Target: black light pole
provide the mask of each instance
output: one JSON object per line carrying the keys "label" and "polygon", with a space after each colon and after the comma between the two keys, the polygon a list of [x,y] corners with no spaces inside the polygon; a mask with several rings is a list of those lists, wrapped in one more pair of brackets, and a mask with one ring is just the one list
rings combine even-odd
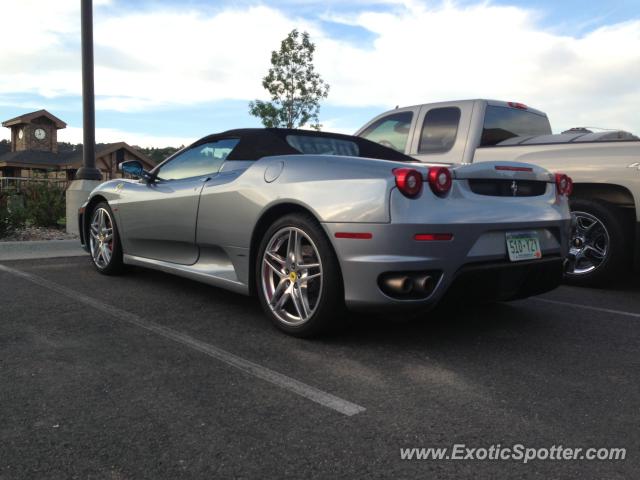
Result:
{"label": "black light pole", "polygon": [[81,25],[83,104],[83,166],[76,172],[76,179],[83,180],[102,180],[100,170],[95,167],[95,115],[94,82],[93,36],[92,0],[81,0]]}

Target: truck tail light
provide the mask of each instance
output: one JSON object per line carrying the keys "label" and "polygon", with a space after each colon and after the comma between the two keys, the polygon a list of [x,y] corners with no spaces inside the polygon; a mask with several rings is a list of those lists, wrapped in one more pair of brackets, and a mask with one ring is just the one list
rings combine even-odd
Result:
{"label": "truck tail light", "polygon": [[422,175],[416,170],[408,168],[397,168],[393,170],[395,178],[396,185],[403,195],[410,198],[413,198],[419,195],[423,186],[423,182]]}
{"label": "truck tail light", "polygon": [[555,179],[557,191],[558,195],[570,196],[573,190],[573,182],[571,178],[565,174],[561,173],[555,173]]}
{"label": "truck tail light", "polygon": [[430,167],[428,173],[428,182],[431,189],[437,196],[443,196],[451,190],[452,184],[452,176],[450,170],[444,167]]}
{"label": "truck tail light", "polygon": [[526,110],[529,108],[525,104],[517,102],[508,102],[508,106],[512,108],[514,108],[522,110]]}

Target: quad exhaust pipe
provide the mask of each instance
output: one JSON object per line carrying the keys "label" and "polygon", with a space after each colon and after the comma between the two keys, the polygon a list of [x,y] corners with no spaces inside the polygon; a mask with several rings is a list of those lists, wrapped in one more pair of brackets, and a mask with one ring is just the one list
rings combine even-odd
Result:
{"label": "quad exhaust pipe", "polygon": [[397,298],[414,299],[425,298],[431,294],[436,285],[436,279],[434,275],[430,273],[392,273],[384,274],[380,279],[379,284],[384,293],[392,297]]}
{"label": "quad exhaust pipe", "polygon": [[388,290],[398,295],[407,295],[411,293],[413,289],[413,282],[408,276],[404,275],[404,276],[393,277],[389,277],[383,281],[384,285],[388,288]]}
{"label": "quad exhaust pipe", "polygon": [[420,291],[429,293],[434,289],[435,285],[434,278],[430,275],[423,275],[423,276],[416,278],[414,282],[414,286]]}

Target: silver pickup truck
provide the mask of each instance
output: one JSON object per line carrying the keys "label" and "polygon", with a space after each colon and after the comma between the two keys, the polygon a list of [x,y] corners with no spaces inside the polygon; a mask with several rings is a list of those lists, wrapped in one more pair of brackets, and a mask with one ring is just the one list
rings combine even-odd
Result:
{"label": "silver pickup truck", "polygon": [[[537,164],[551,171],[568,174],[575,181],[571,204],[575,220],[566,270],[567,281],[580,285],[597,285],[610,281],[632,265],[640,269],[640,138],[623,131],[607,131],[596,133],[578,129],[562,134],[553,134],[547,115],[520,103],[485,100],[466,100],[418,105],[391,110],[376,117],[361,128],[356,134],[403,152],[427,163],[447,163],[451,164],[506,160]],[[531,195],[526,186],[517,184],[498,192],[477,192],[478,194]]]}

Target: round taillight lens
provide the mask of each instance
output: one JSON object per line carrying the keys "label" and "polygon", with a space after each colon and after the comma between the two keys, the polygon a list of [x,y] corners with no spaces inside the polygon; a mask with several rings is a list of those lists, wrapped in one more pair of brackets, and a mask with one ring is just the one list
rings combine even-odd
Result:
{"label": "round taillight lens", "polygon": [[430,167],[428,174],[428,182],[432,191],[439,196],[443,196],[451,190],[452,184],[452,176],[450,170],[444,167]]}
{"label": "round taillight lens", "polygon": [[556,173],[555,177],[556,181],[557,192],[559,195],[563,195],[568,196],[572,194],[573,188],[573,182],[571,178],[565,174],[560,173]]}
{"label": "round taillight lens", "polygon": [[398,168],[393,170],[395,178],[396,185],[401,192],[407,197],[412,198],[420,194],[423,184],[422,174],[416,170],[408,168]]}

